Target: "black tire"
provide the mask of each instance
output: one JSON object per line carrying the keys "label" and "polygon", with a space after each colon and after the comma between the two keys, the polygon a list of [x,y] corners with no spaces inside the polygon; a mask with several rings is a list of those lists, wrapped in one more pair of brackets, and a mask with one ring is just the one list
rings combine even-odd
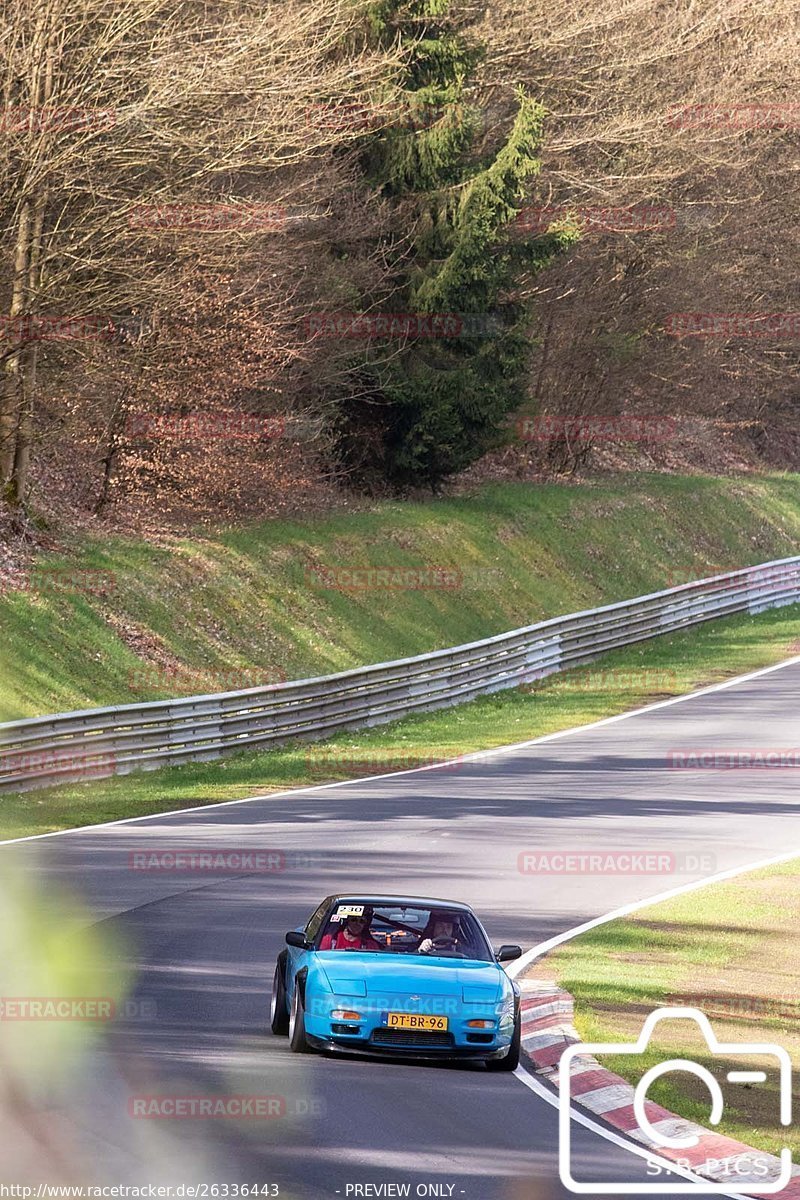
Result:
{"label": "black tire", "polygon": [[514,1032],[508,1053],[503,1058],[488,1060],[486,1066],[488,1070],[499,1072],[512,1072],[516,1070],[519,1064],[521,1045],[521,1019],[519,1013],[516,1018]]}
{"label": "black tire", "polygon": [[273,980],[270,1010],[270,1026],[273,1034],[287,1036],[289,1029],[289,1015],[287,1009],[284,973],[284,967],[279,958],[276,964]]}
{"label": "black tire", "polygon": [[304,1006],[299,982],[296,982],[289,1019],[289,1037],[291,1050],[296,1053],[308,1053],[311,1048],[306,1038],[304,1018]]}

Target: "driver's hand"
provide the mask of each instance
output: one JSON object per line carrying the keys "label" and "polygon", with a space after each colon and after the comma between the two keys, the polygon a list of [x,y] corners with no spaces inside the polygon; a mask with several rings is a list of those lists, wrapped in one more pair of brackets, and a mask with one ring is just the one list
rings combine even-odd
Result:
{"label": "driver's hand", "polygon": [[433,940],[430,938],[425,938],[420,944],[418,948],[420,953],[430,953],[433,948]]}

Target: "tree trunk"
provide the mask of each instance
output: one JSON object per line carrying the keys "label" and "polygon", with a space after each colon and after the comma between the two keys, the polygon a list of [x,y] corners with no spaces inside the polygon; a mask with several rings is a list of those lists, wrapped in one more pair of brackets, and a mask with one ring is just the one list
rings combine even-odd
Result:
{"label": "tree trunk", "polygon": [[[7,499],[12,506],[24,507],[27,490],[32,445],[38,350],[37,343],[29,341],[10,362],[16,363],[18,414],[10,481],[7,488]],[[46,187],[41,184],[33,199],[26,201],[25,237],[19,241],[15,274],[15,290],[19,280],[20,310],[33,318],[39,307],[42,276],[42,240],[47,200]],[[52,96],[55,29],[47,27],[52,15],[46,5],[36,27],[33,50],[33,67],[29,82],[29,89],[34,117],[38,110],[47,106]]]}
{"label": "tree trunk", "polygon": [[115,405],[110,421],[106,451],[102,461],[103,467],[103,475],[99,494],[94,509],[94,514],[99,517],[104,511],[110,498],[111,485],[116,465],[120,447],[120,434],[123,428],[130,394],[133,389],[126,386],[121,397]]}
{"label": "tree trunk", "polygon": [[8,502],[13,506],[24,506],[27,489],[33,434],[34,402],[38,349],[35,345],[26,352],[26,363],[21,379],[21,407],[16,436],[12,474],[7,491]]}
{"label": "tree trunk", "polygon": [[[35,342],[26,346],[20,376],[20,408],[12,472],[8,493],[9,502],[16,506],[24,506],[28,488],[28,479],[32,447],[38,354],[38,346]],[[27,282],[28,305],[31,310],[37,310],[41,281],[41,248],[46,202],[46,198],[43,194],[37,197],[30,248]]]}
{"label": "tree trunk", "polygon": [[22,407],[22,359],[24,352],[24,342],[21,332],[21,322],[17,319],[25,312],[30,256],[30,244],[32,220],[32,204],[27,200],[22,203],[18,221],[15,249],[14,275],[9,316],[8,335],[16,349],[6,360],[2,392],[0,396],[0,487],[4,487],[9,482],[13,468],[17,427]]}

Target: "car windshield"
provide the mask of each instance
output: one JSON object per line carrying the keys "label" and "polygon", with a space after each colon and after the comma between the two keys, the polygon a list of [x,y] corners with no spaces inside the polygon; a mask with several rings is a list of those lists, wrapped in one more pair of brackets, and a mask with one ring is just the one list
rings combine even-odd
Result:
{"label": "car windshield", "polygon": [[396,954],[409,954],[494,962],[494,955],[478,923],[472,914],[462,909],[416,905],[380,904],[367,901],[342,901],[335,905],[319,937],[318,949],[339,951],[364,950]]}

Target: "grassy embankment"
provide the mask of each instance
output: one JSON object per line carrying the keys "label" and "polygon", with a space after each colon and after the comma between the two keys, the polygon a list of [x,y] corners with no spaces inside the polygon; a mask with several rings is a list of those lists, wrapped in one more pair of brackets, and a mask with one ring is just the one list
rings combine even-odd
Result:
{"label": "grassy embankment", "polygon": [[[260,680],[321,674],[477,639],[540,619],[637,595],[687,579],[794,553],[800,540],[800,476],[724,479],[651,475],[572,486],[511,485],[486,489],[474,497],[415,504],[381,503],[369,511],[300,524],[273,522],[154,545],[129,539],[85,540],[38,564],[32,589],[0,596],[0,719],[253,685]],[[785,658],[797,635],[797,611],[793,608],[754,617],[735,618],[611,654],[595,667],[552,678],[531,691],[514,691],[362,734],[343,735],[321,747],[293,747],[135,776],[6,797],[0,806],[0,833],[7,837],[242,796],[272,789],[378,771],[536,736],[598,718]],[[355,566],[445,567],[461,574],[460,587],[430,589],[341,591],[324,586],[314,570]]]}

